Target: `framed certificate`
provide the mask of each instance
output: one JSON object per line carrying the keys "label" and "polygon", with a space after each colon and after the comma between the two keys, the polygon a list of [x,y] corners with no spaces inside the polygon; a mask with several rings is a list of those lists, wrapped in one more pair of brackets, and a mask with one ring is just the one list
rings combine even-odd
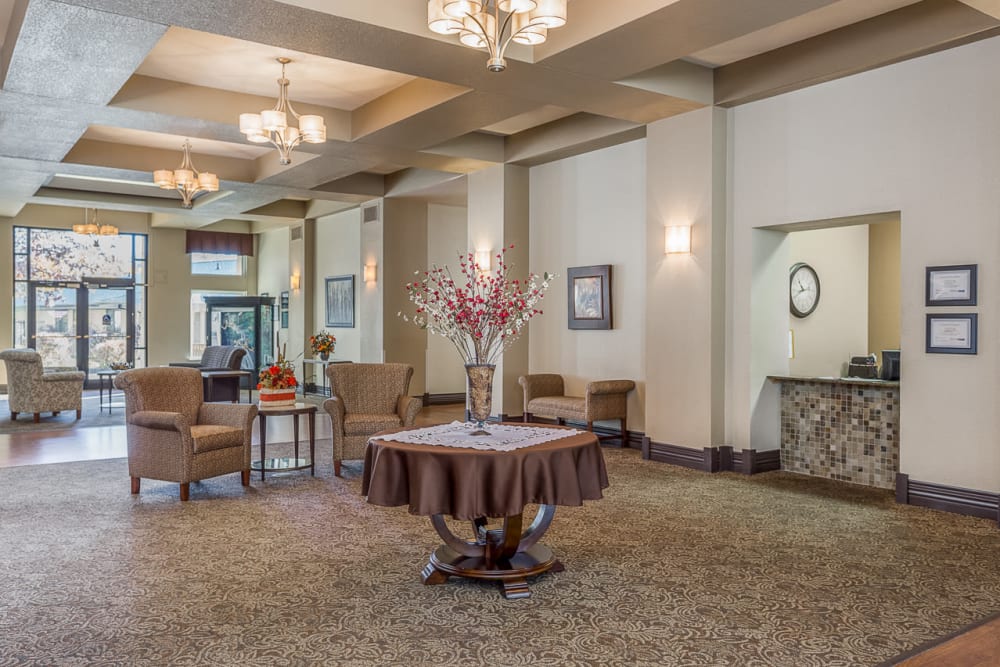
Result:
{"label": "framed certificate", "polygon": [[977,339],[978,315],[974,313],[964,314],[928,314],[926,324],[926,353],[955,354],[977,354]]}
{"label": "framed certificate", "polygon": [[977,264],[964,265],[926,267],[926,306],[972,306],[977,304]]}

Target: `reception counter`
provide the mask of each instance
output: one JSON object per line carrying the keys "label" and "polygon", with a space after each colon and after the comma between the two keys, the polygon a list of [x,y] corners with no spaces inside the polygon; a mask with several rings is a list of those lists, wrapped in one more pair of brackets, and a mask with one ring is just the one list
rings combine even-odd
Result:
{"label": "reception counter", "polygon": [[781,384],[780,450],[782,470],[887,489],[895,489],[895,478],[899,468],[899,382],[853,378],[769,376],[768,380]]}

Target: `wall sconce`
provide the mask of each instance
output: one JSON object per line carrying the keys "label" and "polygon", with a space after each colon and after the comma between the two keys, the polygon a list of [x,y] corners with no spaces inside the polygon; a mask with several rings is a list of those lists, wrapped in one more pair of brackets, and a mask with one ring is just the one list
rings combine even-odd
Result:
{"label": "wall sconce", "polygon": [[376,282],[376,264],[365,264],[363,274],[365,284],[366,283]]}
{"label": "wall sconce", "polygon": [[665,254],[686,253],[691,253],[691,226],[667,226],[665,229]]}
{"label": "wall sconce", "polygon": [[300,274],[292,274],[290,277],[290,288],[296,291],[300,289]]}
{"label": "wall sconce", "polygon": [[491,273],[491,250],[477,250],[475,253],[475,261],[478,267],[478,271],[481,273]]}

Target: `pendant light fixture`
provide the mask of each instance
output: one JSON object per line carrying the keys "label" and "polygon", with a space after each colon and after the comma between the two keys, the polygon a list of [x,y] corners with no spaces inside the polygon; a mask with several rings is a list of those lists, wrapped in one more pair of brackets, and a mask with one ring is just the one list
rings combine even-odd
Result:
{"label": "pendant light fixture", "polygon": [[[290,153],[300,142],[313,143],[324,143],[326,139],[326,125],[321,115],[299,115],[292,106],[288,98],[289,81],[285,76],[285,66],[292,61],[284,56],[276,59],[281,65],[281,77],[278,81],[279,87],[279,95],[275,108],[257,113],[244,113],[239,116],[240,132],[244,134],[249,141],[256,143],[271,143],[278,149],[281,164],[286,165],[291,163]],[[298,126],[288,125],[288,113],[296,120]]]}
{"label": "pendant light fixture", "polygon": [[72,231],[78,234],[87,235],[93,238],[99,236],[111,236],[119,234],[119,230],[116,226],[108,224],[100,224],[97,219],[97,209],[93,209],[93,215],[89,215],[90,209],[84,208],[84,222],[79,224],[72,225]]}
{"label": "pendant light fixture", "polygon": [[219,190],[219,179],[214,173],[200,172],[194,167],[190,154],[191,144],[189,140],[185,140],[183,147],[183,156],[181,165],[175,170],[155,170],[153,176],[154,183],[162,189],[177,190],[181,195],[183,208],[192,208],[194,198],[199,194],[205,192],[215,192]]}

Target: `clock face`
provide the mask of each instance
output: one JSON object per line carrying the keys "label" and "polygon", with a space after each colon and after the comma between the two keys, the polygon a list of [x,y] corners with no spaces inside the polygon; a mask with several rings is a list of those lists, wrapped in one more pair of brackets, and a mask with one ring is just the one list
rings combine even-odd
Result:
{"label": "clock face", "polygon": [[792,314],[797,317],[806,317],[814,311],[818,304],[820,293],[820,285],[818,277],[814,269],[806,263],[798,263],[792,266],[790,274],[790,309]]}

